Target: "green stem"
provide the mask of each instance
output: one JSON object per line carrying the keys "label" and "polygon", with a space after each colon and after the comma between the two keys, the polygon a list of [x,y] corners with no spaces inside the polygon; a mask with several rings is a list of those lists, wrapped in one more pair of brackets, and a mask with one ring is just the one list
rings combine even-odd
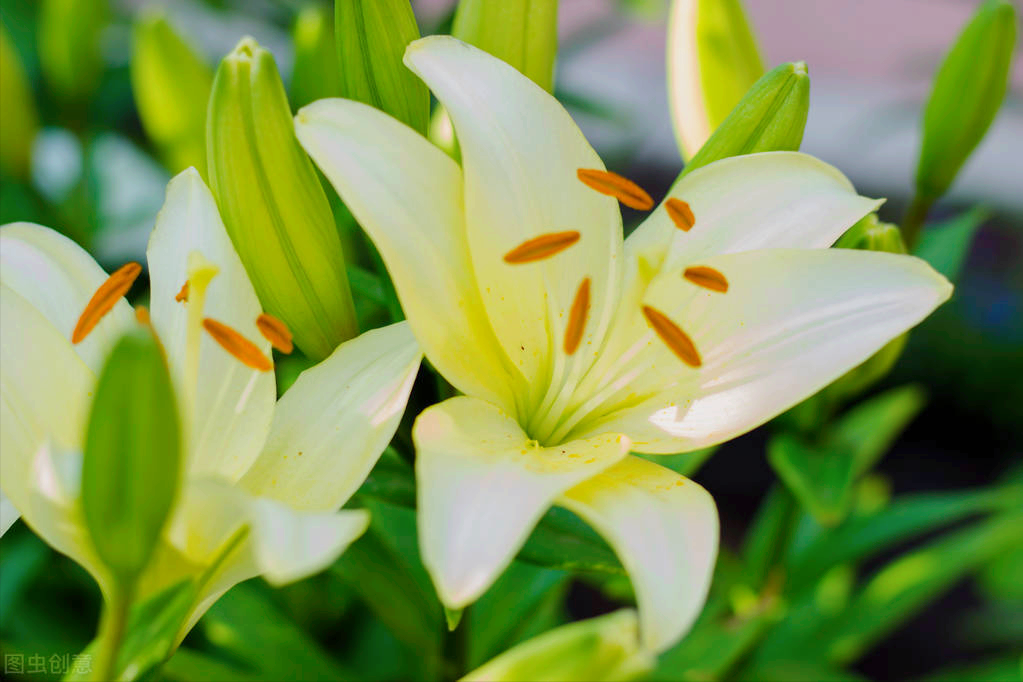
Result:
{"label": "green stem", "polygon": [[118,655],[125,635],[132,599],[133,589],[118,587],[111,591],[109,598],[105,604],[101,621],[96,665],[94,669],[96,675],[95,679],[101,681],[109,681],[117,679],[117,670]]}
{"label": "green stem", "polygon": [[903,219],[902,226],[903,239],[908,252],[912,253],[916,245],[930,209],[934,203],[932,199],[916,194],[909,206]]}

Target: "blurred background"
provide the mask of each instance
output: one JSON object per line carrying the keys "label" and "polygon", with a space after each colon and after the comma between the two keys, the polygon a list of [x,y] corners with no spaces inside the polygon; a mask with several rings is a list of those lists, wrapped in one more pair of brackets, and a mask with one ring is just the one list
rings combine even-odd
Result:
{"label": "blurred background", "polygon": [[[980,487],[1004,478],[1023,458],[1023,160],[1023,60],[1016,58],[1003,111],[932,217],[939,222],[980,206],[987,216],[972,242],[954,298],[914,332],[896,371],[874,391],[914,382],[927,388],[928,403],[878,468],[894,494]],[[802,149],[842,169],[863,194],[888,198],[880,217],[897,223],[911,197],[922,111],[936,67],[977,4],[967,0],[745,0],[768,67],[791,60],[806,60],[811,78],[811,107]],[[132,16],[144,6],[134,0],[115,1],[101,36],[101,67],[87,93],[71,101],[41,75],[37,1],[0,0],[0,17],[31,87],[40,124],[24,174],[6,174],[0,184],[0,222],[27,220],[57,227],[90,249],[105,266],[141,258],[169,176],[143,131],[135,106],[129,74]],[[671,185],[682,165],[670,124],[665,81],[666,0],[561,0],[556,91],[610,168],[634,178],[657,198]],[[98,606],[95,590],[80,569],[50,551],[19,524],[0,543],[0,646],[13,651],[32,637],[57,651],[77,651],[92,637]],[[968,661],[999,645],[1023,646],[1023,623],[986,611],[983,586],[964,582],[904,625],[856,665],[861,674],[880,679],[914,679],[945,664]],[[287,84],[293,61],[291,29],[304,0],[172,0],[161,5],[172,22],[213,65],[246,33],[273,51]],[[775,477],[764,456],[767,434],[757,431],[722,448],[697,476],[719,502],[725,544],[735,546]],[[317,624],[349,599],[324,579],[291,589]],[[422,34],[449,30],[452,0],[414,0]],[[604,596],[583,584],[572,585],[568,604],[574,617],[606,611]],[[319,643],[347,641],[351,634],[335,622]],[[7,102],[0,102],[0,127],[10,114]],[[626,212],[632,227],[640,215]],[[245,602],[229,605],[244,612]]]}

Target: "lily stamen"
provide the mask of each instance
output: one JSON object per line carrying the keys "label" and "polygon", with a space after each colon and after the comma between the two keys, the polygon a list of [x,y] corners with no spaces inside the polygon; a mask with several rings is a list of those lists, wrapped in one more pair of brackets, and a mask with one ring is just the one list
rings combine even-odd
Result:
{"label": "lily stamen", "polygon": [[260,350],[257,346],[231,327],[218,321],[205,317],[202,322],[204,328],[219,345],[243,364],[253,369],[265,372],[273,369],[273,364]]}
{"label": "lily stamen", "polygon": [[526,241],[510,251],[503,257],[504,261],[510,264],[520,264],[532,262],[548,258],[560,252],[578,242],[581,236],[578,231],[564,231],[566,232],[548,233]]}
{"label": "lily stamen", "polygon": [[265,339],[271,343],[272,347],[285,354],[290,354],[293,350],[293,338],[291,332],[284,322],[266,313],[261,313],[256,320],[257,327]]}
{"label": "lily stamen", "polygon": [[188,280],[186,280],[179,291],[175,296],[175,302],[187,302],[188,300],[190,286]]}
{"label": "lily stamen", "polygon": [[137,261],[126,264],[110,275],[107,279],[95,292],[80,316],[72,333],[71,340],[73,344],[77,344],[84,340],[93,329],[114,306],[130,289],[134,282],[141,273],[142,267]]}
{"label": "lily stamen", "polygon": [[578,289],[571,307],[569,319],[564,338],[564,352],[570,356],[577,350],[583,336],[590,306],[590,278],[583,279]]}
{"label": "lily stamen", "polygon": [[650,195],[635,183],[622,176],[612,172],[595,169],[577,169],[577,178],[591,188],[601,193],[617,198],[622,204],[637,210],[649,210],[655,205]]}
{"label": "lily stamen", "polygon": [[658,336],[683,362],[692,367],[700,367],[702,363],[699,353],[689,336],[669,318],[659,311],[649,306],[643,306],[642,311],[648,322]]}
{"label": "lily stamen", "polygon": [[665,209],[675,226],[683,231],[689,231],[695,224],[696,219],[688,203],[678,198],[669,198],[665,203]]}
{"label": "lily stamen", "polygon": [[727,280],[722,273],[712,268],[704,266],[694,266],[686,268],[683,274],[684,278],[696,285],[714,291],[724,293],[728,291],[729,285]]}

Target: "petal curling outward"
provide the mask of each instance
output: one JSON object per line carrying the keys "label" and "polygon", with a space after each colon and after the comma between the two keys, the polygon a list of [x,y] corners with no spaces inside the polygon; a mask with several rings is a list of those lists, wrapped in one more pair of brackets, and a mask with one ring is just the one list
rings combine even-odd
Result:
{"label": "petal curling outward", "polygon": [[633,584],[640,613],[641,633],[645,647],[658,653],[671,646],[685,634],[701,611],[709,588],[718,546],[718,518],[713,499],[702,487],[668,469],[631,455],[590,479],[565,492],[557,501],[587,521],[605,537],[619,556]]}
{"label": "petal curling outward", "polygon": [[166,350],[179,397],[184,402],[192,393],[188,384],[195,382],[194,403],[181,412],[189,426],[189,466],[193,475],[218,474],[235,481],[248,469],[261,448],[270,424],[276,392],[273,372],[256,373],[224,350],[205,332],[196,336],[199,346],[197,375],[190,378],[187,359],[189,306],[200,304],[195,295],[178,298],[189,277],[189,261],[195,252],[218,268],[206,291],[201,314],[233,329],[253,343],[268,358],[271,350],[255,324],[262,311],[254,290],[221,221],[214,199],[195,169],[187,169],[171,180],[147,248],[151,282],[151,320]]}
{"label": "petal curling outward", "polygon": [[480,596],[505,568],[526,539],[535,524],[559,494],[613,464],[628,453],[629,440],[613,433],[545,448],[530,440],[515,421],[494,405],[469,397],[456,397],[429,408],[418,417],[413,430],[417,453],[416,467],[419,537],[423,560],[444,603],[451,608],[462,608]]}
{"label": "petal curling outward", "polygon": [[298,510],[333,511],[339,508],[363,482],[394,433],[404,411],[420,362],[421,352],[407,324],[403,322],[367,332],[339,346],[332,355],[318,365],[303,372],[279,402],[264,450],[239,484],[250,493],[282,502]]}
{"label": "petal curling outward", "polygon": [[607,382],[614,389],[616,373],[630,378],[593,413],[604,414],[578,426],[570,435],[581,438],[611,430],[631,437],[634,451],[656,453],[682,452],[719,443],[746,432],[806,398],[863,361],[892,339],[917,324],[951,295],[951,285],[922,260],[913,257],[854,250],[799,250],[777,249],[718,256],[699,263],[728,277],[728,293],[709,290],[684,279],[682,270],[668,271],[653,279],[643,301],[684,327],[703,360],[699,368],[689,367],[651,330],[637,332],[626,360],[609,372]]}

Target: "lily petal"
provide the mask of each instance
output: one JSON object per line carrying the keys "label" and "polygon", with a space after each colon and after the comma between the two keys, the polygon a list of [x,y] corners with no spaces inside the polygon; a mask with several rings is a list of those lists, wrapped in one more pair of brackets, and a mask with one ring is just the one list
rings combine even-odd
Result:
{"label": "lily petal", "polygon": [[515,410],[513,380],[517,386],[523,382],[516,369],[510,365],[490,326],[470,260],[463,209],[461,168],[448,156],[410,128],[374,108],[350,100],[332,99],[318,101],[302,109],[296,117],[296,135],[379,249],[396,288],[404,311],[430,362],[460,391],[490,400],[511,411]]}
{"label": "lily petal", "polygon": [[[51,229],[31,223],[11,223],[0,228],[0,281],[34,306],[65,339],[70,339],[72,331],[90,299],[107,278],[107,274],[84,249],[68,238]],[[99,372],[113,343],[136,322],[131,307],[121,298],[82,342],[74,346],[74,350],[94,373]]]}
{"label": "lily petal", "polygon": [[20,513],[10,500],[0,490],[0,537],[2,537],[6,532],[20,517]]}
{"label": "lily petal", "polygon": [[220,269],[207,290],[202,315],[228,325],[253,342],[268,356],[271,349],[254,324],[262,310],[253,288],[222,223],[212,195],[193,167],[177,175],[168,185],[165,204],[159,214],[147,250],[151,281],[151,312],[153,324],[165,346],[172,373],[176,378],[179,397],[194,395],[188,386],[195,381],[195,404],[183,411],[191,423],[189,466],[193,474],[218,474],[235,481],[247,470],[258,453],[269,429],[276,392],[273,372],[254,372],[222,349],[208,333],[199,334],[199,359],[197,375],[190,378],[186,359],[188,306],[196,303],[174,300],[188,278],[189,255],[196,251]]}
{"label": "lily petal", "polygon": [[444,604],[451,608],[463,608],[482,594],[510,562],[544,512],[559,494],[620,460],[628,453],[629,439],[609,433],[588,440],[568,442],[554,447],[541,447],[521,430],[517,422],[492,404],[470,397],[455,397],[425,410],[412,428],[417,452],[416,465],[419,537],[423,559]]}
{"label": "lily petal", "polygon": [[[604,171],[603,163],[558,101],[509,65],[476,48],[448,36],[432,36],[410,44],[404,62],[427,83],[450,114],[461,148],[465,181],[465,211],[469,246],[482,297],[498,340],[535,390],[530,402],[539,406],[549,386],[554,397],[565,383],[591,363],[608,327],[621,279],[621,219],[616,200],[587,187],[578,177],[579,169]],[[579,339],[569,343],[573,306],[584,280],[588,280],[587,317]],[[561,245],[523,258],[511,258],[536,239]],[[577,233],[575,240],[558,237]]]}
{"label": "lily petal", "polygon": [[[767,152],[723,159],[688,174],[670,190],[665,202],[648,217],[627,240],[626,249],[631,264],[640,253],[659,262],[663,270],[671,269],[707,256],[768,248],[824,248],[829,246],[850,226],[880,205],[882,201],[859,196],[847,178],[835,168],[808,155],[796,152]],[[696,221],[689,230],[679,229],[668,213],[668,199],[679,199],[687,204]]]}
{"label": "lily petal", "polygon": [[365,532],[369,524],[369,513],[365,510],[349,510],[337,512],[299,512],[275,500],[255,499],[250,505],[254,553],[261,574],[272,584],[281,585],[315,574],[333,563],[353,541]]}
{"label": "lily petal", "polygon": [[4,493],[13,505],[25,515],[28,522],[36,526],[30,514],[30,491],[32,487],[32,462],[40,448],[49,441],[61,448],[80,448],[95,377],[72,347],[70,342],[32,303],[4,284],[0,287],[0,388],[0,405],[3,427],[0,431],[0,479]]}
{"label": "lily petal", "polygon": [[709,588],[717,553],[719,524],[715,505],[709,493],[696,483],[654,463],[630,456],[590,479],[567,491],[557,502],[582,517],[604,536],[616,551],[626,569],[634,587],[640,612],[641,632],[645,647],[659,653],[677,642],[689,629],[701,611]]}
{"label": "lily petal", "polygon": [[329,358],[302,373],[278,404],[264,450],[240,484],[252,494],[279,500],[298,510],[333,511],[339,508],[363,482],[393,435],[404,411],[422,355],[407,323],[403,322],[367,332],[339,346]]}
{"label": "lily petal", "polygon": [[914,257],[855,250],[793,250],[779,249],[718,256],[697,263],[722,273],[728,280],[728,293],[712,292],[685,279],[679,270],[661,274],[652,282],[643,302],[679,325],[689,337],[703,360],[697,369],[685,364],[650,328],[635,340],[630,359],[615,370],[630,380],[596,413],[606,414],[573,430],[572,436],[581,438],[608,431],[629,434],[636,452],[676,453],[720,443],[752,429],[826,386],[920,321],[951,295],[952,286],[926,263]]}

